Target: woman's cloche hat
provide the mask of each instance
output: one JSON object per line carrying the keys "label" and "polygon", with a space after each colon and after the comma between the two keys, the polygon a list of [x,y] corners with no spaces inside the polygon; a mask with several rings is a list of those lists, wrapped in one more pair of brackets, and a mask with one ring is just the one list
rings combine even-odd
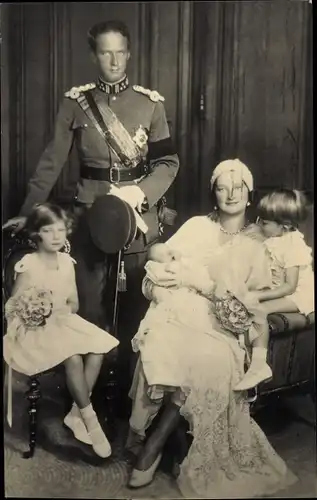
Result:
{"label": "woman's cloche hat", "polygon": [[251,172],[247,166],[238,159],[230,159],[221,162],[216,166],[214,170],[210,181],[211,189],[212,190],[216,181],[218,177],[224,173],[230,172],[232,171],[241,173],[241,177],[250,192],[252,192],[254,188],[253,177]]}

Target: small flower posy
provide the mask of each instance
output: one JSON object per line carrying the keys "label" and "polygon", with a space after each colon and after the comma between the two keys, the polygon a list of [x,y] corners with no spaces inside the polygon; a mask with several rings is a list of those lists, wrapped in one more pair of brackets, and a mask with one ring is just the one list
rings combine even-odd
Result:
{"label": "small flower posy", "polygon": [[5,315],[7,320],[18,320],[21,326],[22,326],[26,329],[34,329],[45,326],[47,319],[51,316],[53,307],[52,292],[46,289],[41,289],[34,287],[29,288],[24,290],[18,295],[11,297],[5,305]]}
{"label": "small flower posy", "polygon": [[252,316],[242,302],[236,298],[234,294],[228,291],[227,291],[220,297],[216,296],[214,297],[215,315],[220,324],[227,330],[236,335],[240,335],[248,333],[253,321]]}

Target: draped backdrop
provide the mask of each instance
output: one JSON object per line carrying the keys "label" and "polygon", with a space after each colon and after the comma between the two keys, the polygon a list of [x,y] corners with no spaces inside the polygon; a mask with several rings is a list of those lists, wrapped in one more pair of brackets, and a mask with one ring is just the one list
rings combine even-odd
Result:
{"label": "draped backdrop", "polygon": [[[101,2],[97,3],[61,2],[1,4],[1,89],[3,218],[15,215],[21,206],[29,179],[44,148],[52,135],[54,121],[63,92],[73,86],[91,82],[95,76],[95,69],[88,51],[86,35],[92,24],[116,17],[127,24],[132,36],[132,56],[128,71],[131,82],[159,91],[164,97],[171,132],[179,153],[181,166],[177,180],[168,193],[169,204],[186,217],[209,210],[208,184],[212,170],[221,159],[237,157],[246,162],[254,173],[256,185],[260,190],[283,185],[311,190],[313,183],[312,71],[312,5],[305,1],[172,2]],[[54,199],[66,204],[71,202],[78,175],[77,153],[73,152],[52,193]]]}

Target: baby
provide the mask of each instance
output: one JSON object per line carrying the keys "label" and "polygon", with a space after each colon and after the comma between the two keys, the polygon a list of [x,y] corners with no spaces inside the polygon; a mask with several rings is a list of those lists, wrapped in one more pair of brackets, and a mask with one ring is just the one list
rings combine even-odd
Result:
{"label": "baby", "polygon": [[[169,264],[174,263],[172,266],[172,270],[175,266],[178,267],[180,263],[184,258],[181,253],[181,252],[174,250],[164,243],[157,243],[151,247],[148,253],[148,260],[165,264]],[[167,266],[168,270],[171,266]]]}
{"label": "baby", "polygon": [[[148,261],[145,266],[145,270],[149,273],[154,284],[156,282],[155,277],[159,277],[163,272],[180,272],[182,268],[188,268],[192,262],[189,258],[187,258],[179,251],[172,248],[168,245],[164,243],[157,243],[151,247],[148,253]],[[181,287],[169,287],[175,290]],[[160,265],[165,263],[165,266]]]}
{"label": "baby", "polygon": [[[143,320],[140,325],[139,334],[141,335],[146,330],[151,329],[154,323],[161,320],[162,315],[167,315],[168,319],[180,324],[193,325],[196,329],[200,319],[209,315],[204,313],[209,306],[209,301],[202,297],[195,289],[184,285],[170,286],[164,287],[158,286],[154,287],[155,295],[151,294],[151,304]],[[167,244],[159,243],[152,246],[148,254],[149,259],[145,266],[145,269],[152,284],[159,285],[159,281],[165,277],[168,283],[168,273],[173,272],[181,274],[183,268],[187,273],[194,265],[194,261],[185,256],[180,252],[173,249]],[[143,293],[147,296],[147,286],[153,286],[146,283],[143,287]],[[207,267],[205,272],[208,273]]]}

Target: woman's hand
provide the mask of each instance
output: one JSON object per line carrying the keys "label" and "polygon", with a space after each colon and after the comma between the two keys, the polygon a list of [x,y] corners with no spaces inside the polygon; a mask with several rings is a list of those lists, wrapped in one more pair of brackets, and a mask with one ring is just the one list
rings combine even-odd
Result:
{"label": "woman's hand", "polygon": [[243,232],[242,234],[260,242],[264,242],[267,238],[264,235],[262,231],[260,226],[256,223],[252,223],[254,224],[249,225]]}
{"label": "woman's hand", "polygon": [[157,285],[169,288],[172,287],[180,288],[182,287],[195,289],[200,292],[207,296],[213,288],[214,284],[210,278],[208,272],[204,266],[199,265],[195,264],[195,265],[190,267],[184,265],[180,265],[179,268],[171,266],[165,273],[164,277],[158,280]]}
{"label": "woman's hand", "polygon": [[176,286],[179,284],[179,280],[176,275],[175,271],[166,269],[166,264],[158,263],[151,262],[151,266],[146,266],[147,277],[150,279],[153,284],[162,287],[167,287]]}
{"label": "woman's hand", "polygon": [[255,291],[248,291],[245,297],[245,301],[248,302],[254,303],[255,302],[259,302],[261,298],[261,291],[253,290]]}
{"label": "woman's hand", "polygon": [[166,299],[170,294],[170,289],[159,286],[153,283],[147,275],[144,279],[142,283],[142,292],[143,294],[147,299],[155,302],[158,303]]}

